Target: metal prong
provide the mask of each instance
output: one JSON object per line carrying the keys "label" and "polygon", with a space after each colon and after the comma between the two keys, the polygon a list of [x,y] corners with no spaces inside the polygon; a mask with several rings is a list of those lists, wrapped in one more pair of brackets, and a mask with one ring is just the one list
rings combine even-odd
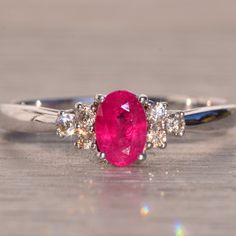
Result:
{"label": "metal prong", "polygon": [[95,113],[97,110],[97,105],[98,104],[94,103],[91,105],[91,110]]}
{"label": "metal prong", "polygon": [[161,102],[164,108],[167,109],[168,107],[168,103],[166,102]]}
{"label": "metal prong", "polygon": [[152,103],[149,99],[145,106],[147,110],[148,109],[151,109],[153,105],[153,101]]}
{"label": "metal prong", "polygon": [[97,156],[100,160],[104,160],[106,157],[105,153],[99,152],[98,151]]}
{"label": "metal prong", "polygon": [[59,111],[59,113],[58,113],[60,116],[65,114],[65,111]]}
{"label": "metal prong", "polygon": [[185,131],[183,130],[179,132],[178,135],[178,136],[182,137],[184,135]]}
{"label": "metal prong", "polygon": [[184,118],[184,112],[181,112],[179,113],[181,118]]}
{"label": "metal prong", "polygon": [[96,143],[92,143],[91,148],[92,150],[96,150],[97,148],[97,147]]}
{"label": "metal prong", "polygon": [[148,150],[152,148],[153,148],[153,143],[149,142],[147,142],[146,145],[146,150]]}
{"label": "metal prong", "polygon": [[159,146],[159,148],[164,149],[167,147],[167,142],[163,143]]}
{"label": "metal prong", "polygon": [[138,156],[138,161],[141,161],[139,162],[146,160],[147,156],[145,152],[141,154]]}
{"label": "metal prong", "polygon": [[89,132],[90,130],[90,132],[94,131],[94,126],[92,125],[87,128]]}
{"label": "metal prong", "polygon": [[80,102],[79,102],[75,104],[75,109],[81,110],[79,109],[83,108],[83,104]]}
{"label": "metal prong", "polygon": [[105,96],[101,94],[98,94],[96,95],[94,101],[95,99],[95,103],[101,103],[105,100]]}
{"label": "metal prong", "polygon": [[143,94],[142,93],[139,97],[140,104],[141,102],[144,106],[145,105],[148,103],[148,96]]}

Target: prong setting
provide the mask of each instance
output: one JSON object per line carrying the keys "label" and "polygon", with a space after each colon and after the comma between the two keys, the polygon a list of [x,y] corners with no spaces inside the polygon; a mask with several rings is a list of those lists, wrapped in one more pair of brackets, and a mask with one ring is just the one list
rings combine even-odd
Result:
{"label": "prong setting", "polygon": [[101,160],[105,160],[106,156],[106,154],[102,152],[98,152],[97,155],[98,159]]}
{"label": "prong setting", "polygon": [[164,142],[160,144],[159,148],[164,149],[167,147],[167,142]]}
{"label": "prong setting", "polygon": [[96,143],[92,143],[91,148],[93,150],[97,150],[97,144]]}
{"label": "prong setting", "polygon": [[[56,124],[57,128],[56,132],[58,136],[63,137],[73,136],[76,137],[74,144],[78,149],[90,149],[97,152],[96,156],[101,161],[107,162],[107,158],[111,162],[109,158],[105,153],[98,151],[97,143],[95,131],[95,123],[97,110],[100,109],[99,105],[103,106],[106,96],[99,94],[94,97],[94,102],[90,105],[79,102],[75,104],[74,109],[59,112]],[[147,133],[147,137],[145,146],[143,152],[140,154],[137,153],[137,161],[144,161],[147,157],[146,151],[153,148],[165,149],[167,145],[167,134],[171,134],[177,136],[183,136],[184,134],[185,125],[184,112],[167,112],[168,104],[167,102],[156,102],[149,100],[148,96],[141,94],[138,98],[139,104],[145,113],[144,121],[146,117]],[[128,103],[125,103],[125,106],[121,108],[126,111],[130,112]],[[137,101],[137,97],[135,94],[134,96]],[[127,148],[127,153],[130,153]]]}
{"label": "prong setting", "polygon": [[146,148],[145,146],[146,150],[149,150],[153,148],[153,143],[149,141],[147,142],[146,143]]}
{"label": "prong setting", "polygon": [[164,108],[167,109],[168,107],[168,103],[166,102],[161,102]]}
{"label": "prong setting", "polygon": [[65,112],[63,111],[59,111],[58,116],[61,116],[65,114]]}
{"label": "prong setting", "polygon": [[141,162],[145,161],[147,159],[147,155],[146,152],[143,153],[138,156],[138,161]]}
{"label": "prong setting", "polygon": [[94,99],[94,102],[98,104],[103,102],[105,100],[105,96],[102,94],[97,94]]}
{"label": "prong setting", "polygon": [[77,110],[81,110],[83,108],[83,104],[80,102],[79,102],[75,104],[75,109]]}
{"label": "prong setting", "polygon": [[143,104],[143,105],[147,105],[149,100],[147,95],[143,94],[142,93],[139,97],[139,102]]}
{"label": "prong setting", "polygon": [[91,109],[95,114],[97,110],[97,104],[95,102],[91,105]]}

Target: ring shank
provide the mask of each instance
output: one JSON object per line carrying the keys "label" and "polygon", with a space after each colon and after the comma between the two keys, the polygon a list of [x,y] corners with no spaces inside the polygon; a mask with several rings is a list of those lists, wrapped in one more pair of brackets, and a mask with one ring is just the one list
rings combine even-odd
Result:
{"label": "ring shank", "polygon": [[[93,102],[93,97],[75,97],[71,98],[49,99],[23,101],[13,104],[4,104],[0,105],[0,127],[6,130],[16,132],[34,133],[45,132],[55,132],[55,124],[58,114],[61,110],[67,110],[73,108],[76,103],[79,102],[90,104]],[[149,99],[155,102],[160,101],[168,102],[170,111],[182,111],[185,113],[186,131],[196,132],[203,131],[213,132],[217,131],[218,132],[234,126],[236,122],[236,105],[226,104],[225,100],[219,99],[191,99],[187,97],[160,97],[150,96]]]}
{"label": "ring shank", "polygon": [[[154,101],[155,102],[167,102],[168,104],[169,109],[178,110],[184,110],[192,108],[195,108],[209,106],[226,105],[226,101],[224,99],[214,98],[204,99],[206,98],[190,98],[186,96],[167,96],[169,97],[161,96],[148,96],[150,100]],[[42,107],[53,108],[59,110],[64,110],[71,109],[76,103],[81,102],[87,104],[92,104],[94,100],[94,97],[90,96],[82,96],[80,97],[58,98],[51,99],[47,99],[29,100],[17,102],[17,104],[26,105],[38,106]]]}

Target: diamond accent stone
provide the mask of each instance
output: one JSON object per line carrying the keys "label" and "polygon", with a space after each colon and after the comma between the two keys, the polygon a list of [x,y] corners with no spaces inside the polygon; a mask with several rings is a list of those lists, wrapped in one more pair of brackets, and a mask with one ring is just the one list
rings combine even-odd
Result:
{"label": "diamond accent stone", "polygon": [[166,129],[169,134],[173,134],[178,136],[182,136],[184,133],[185,127],[185,123],[184,114],[180,112],[178,112],[174,114],[171,114],[167,117],[166,122]]}
{"label": "diamond accent stone", "polygon": [[147,137],[148,138],[148,142],[151,142],[153,146],[153,148],[165,148],[167,144],[167,136],[166,131],[162,129],[160,130],[153,130],[153,129],[149,131]]}
{"label": "diamond accent stone", "polygon": [[159,119],[163,118],[167,113],[167,104],[163,102],[158,102],[154,105],[152,105],[149,111],[149,119],[154,121],[155,122]]}
{"label": "diamond accent stone", "polygon": [[72,136],[76,146],[80,149],[97,149],[99,153],[104,155],[103,159],[117,166],[125,166],[131,164],[136,161],[144,158],[146,150],[153,148],[165,148],[167,144],[167,134],[173,134],[177,136],[183,136],[185,128],[185,120],[183,112],[167,111],[167,102],[153,102],[144,96],[138,97],[128,91],[114,91],[106,96],[98,95],[95,99],[93,104],[89,105],[81,103],[76,104],[74,110],[61,111],[56,121],[57,134],[61,137],[65,137]]}
{"label": "diamond accent stone", "polygon": [[150,104],[150,105],[146,112],[147,114],[147,119],[149,124],[149,128],[147,136],[147,142],[152,143],[152,146],[155,148],[163,148],[166,146],[167,140],[165,128],[165,123],[163,122],[165,118],[167,115],[167,103],[161,102],[156,102],[158,103]]}
{"label": "diamond accent stone", "polygon": [[58,117],[56,121],[56,125],[57,133],[60,137],[64,137],[71,136],[74,134],[75,130],[75,118],[74,114],[71,114],[61,113]]}
{"label": "diamond accent stone", "polygon": [[83,149],[90,149],[95,142],[94,124],[95,120],[95,114],[92,110],[90,106],[83,104],[82,104],[76,109],[75,116],[76,127],[75,134],[77,135],[77,139],[76,144],[78,148]]}

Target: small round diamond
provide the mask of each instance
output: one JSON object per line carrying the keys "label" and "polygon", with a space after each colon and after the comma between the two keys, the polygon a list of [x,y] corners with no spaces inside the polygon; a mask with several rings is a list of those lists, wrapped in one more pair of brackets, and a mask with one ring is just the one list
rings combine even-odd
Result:
{"label": "small round diamond", "polygon": [[151,104],[151,105],[147,111],[147,117],[149,124],[149,128],[147,137],[147,141],[153,144],[151,145],[155,148],[164,148],[166,145],[167,140],[166,139],[166,135],[165,126],[163,121],[165,118],[167,114],[167,103],[161,102],[156,102],[158,103]]}
{"label": "small round diamond", "polygon": [[81,105],[79,109],[77,109],[76,114],[76,123],[78,123],[80,127],[84,127],[88,128],[93,126],[95,121],[95,115],[90,106],[86,105],[82,104],[84,105]]}
{"label": "small round diamond", "polygon": [[72,114],[67,114],[63,113],[59,115],[56,121],[57,134],[62,137],[66,136],[70,136],[74,134],[75,130],[74,119],[74,115]]}
{"label": "small round diamond", "polygon": [[164,130],[157,130],[153,129],[148,132],[148,142],[151,142],[154,148],[162,148],[166,147],[167,140],[166,131]]}
{"label": "small round diamond", "polygon": [[183,115],[179,114],[181,113],[175,113],[177,114],[172,114],[167,117],[166,124],[166,128],[168,133],[172,133],[176,135],[182,136],[184,133],[185,125],[185,121]]}
{"label": "small round diamond", "polygon": [[158,121],[156,120],[163,118],[166,114],[167,110],[166,112],[166,103],[165,103],[159,102],[161,103],[156,103],[151,109],[149,113],[150,119],[154,121]]}
{"label": "small round diamond", "polygon": [[78,138],[76,142],[77,147],[81,149],[90,149],[95,141],[95,136],[93,128],[95,120],[95,114],[89,106],[85,105],[81,105],[76,111],[76,119],[75,117],[76,123],[76,134]]}
{"label": "small round diamond", "polygon": [[179,127],[179,121],[173,118],[171,118],[167,120],[167,126],[166,124],[168,132],[174,132],[178,131]]}

